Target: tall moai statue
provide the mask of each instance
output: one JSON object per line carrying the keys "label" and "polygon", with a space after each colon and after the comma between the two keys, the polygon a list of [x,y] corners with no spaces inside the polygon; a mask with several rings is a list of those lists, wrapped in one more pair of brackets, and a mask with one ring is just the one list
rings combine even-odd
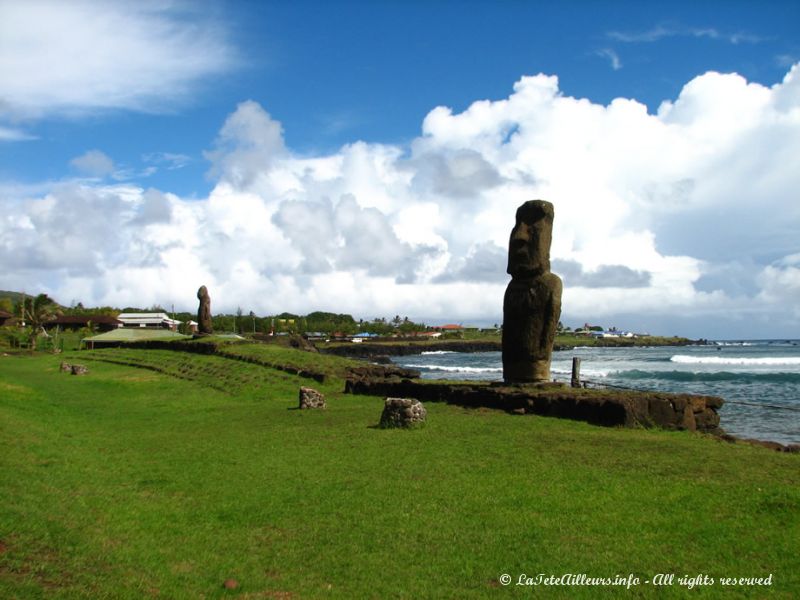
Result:
{"label": "tall moai statue", "polygon": [[553,203],[542,200],[530,200],[521,205],[516,212],[516,222],[510,237],[507,272],[513,277],[505,292],[503,308],[504,318],[502,333],[502,353],[504,382],[511,383],[540,382],[549,380],[552,349],[561,310],[562,280],[550,271],[550,251],[554,213]]}
{"label": "tall moai statue", "polygon": [[209,334],[213,333],[213,330],[211,317],[210,298],[207,288],[203,285],[198,290],[197,295],[199,302],[198,314],[197,318],[198,324],[198,333],[203,334]]}

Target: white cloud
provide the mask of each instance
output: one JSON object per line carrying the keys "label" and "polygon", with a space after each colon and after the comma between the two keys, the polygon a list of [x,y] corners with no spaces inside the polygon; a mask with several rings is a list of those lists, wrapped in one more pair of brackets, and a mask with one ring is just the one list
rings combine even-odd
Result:
{"label": "white cloud", "polygon": [[266,176],[274,162],[286,155],[281,124],[270,117],[257,102],[249,100],[239,104],[235,112],[227,118],[216,141],[216,148],[205,155],[213,164],[211,175],[244,189],[254,184],[259,176]]}
{"label": "white cloud", "polygon": [[149,305],[160,301],[193,310],[197,286],[209,285],[216,310],[235,310],[236,305],[262,314],[286,311],[337,310],[365,317],[400,314],[431,319],[500,321],[507,245],[516,208],[528,198],[551,199],[556,209],[552,255],[554,272],[561,270],[565,283],[563,308],[566,321],[601,320],[619,315],[645,315],[644,321],[673,323],[688,316],[738,319],[739,326],[771,324],[774,334],[800,322],[797,301],[800,213],[800,172],[793,166],[800,151],[800,69],[796,65],[781,83],[767,88],[732,74],[707,73],[688,82],[678,97],[663,104],[656,115],[634,100],[617,99],[606,106],[563,95],[554,76],[522,77],[508,99],[476,102],[461,113],[437,106],[424,119],[421,136],[406,147],[355,142],[325,156],[300,157],[285,146],[281,125],[253,101],[242,102],[223,124],[211,157],[218,184],[207,199],[188,201],[161,192],[122,186],[64,186],[30,196],[0,187],[0,261],[10,286],[31,288],[34,282],[57,298],[78,298],[86,304]]}
{"label": "white cloud", "polygon": [[606,36],[619,42],[634,43],[650,43],[659,41],[666,38],[675,37],[682,37],[705,38],[723,41],[736,45],[742,43],[759,43],[763,41],[763,37],[745,32],[725,32],[713,27],[690,27],[675,25],[658,25],[648,30],[636,32],[610,31]]}
{"label": "white cloud", "polygon": [[192,158],[186,154],[163,152],[156,152],[142,155],[142,160],[151,165],[148,170],[152,171],[148,174],[154,173],[159,167],[163,167],[169,170],[177,170],[183,168],[192,162]]}
{"label": "white cloud", "polygon": [[5,141],[27,141],[37,139],[36,136],[31,135],[20,129],[11,127],[0,126],[0,142]]}
{"label": "white cloud", "polygon": [[104,177],[114,172],[114,162],[110,157],[101,151],[97,150],[90,150],[82,155],[74,158],[70,161],[70,165],[82,173],[94,177]]}
{"label": "white cloud", "polygon": [[608,59],[613,70],[616,71],[621,69],[623,65],[620,58],[616,51],[610,48],[604,48],[596,51],[596,54],[601,57]]}
{"label": "white cloud", "polygon": [[14,117],[35,118],[57,113],[80,114],[100,109],[126,109],[149,112],[163,111],[186,99],[204,78],[227,72],[237,60],[223,25],[203,12],[208,6],[181,2],[106,2],[98,0],[28,0],[24,2],[1,0],[0,5],[0,103],[3,112]]}

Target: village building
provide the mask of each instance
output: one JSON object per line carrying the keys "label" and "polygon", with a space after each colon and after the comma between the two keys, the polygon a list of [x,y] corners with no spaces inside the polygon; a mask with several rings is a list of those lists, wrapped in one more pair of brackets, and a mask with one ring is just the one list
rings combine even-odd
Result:
{"label": "village building", "polygon": [[120,313],[117,318],[122,322],[124,328],[143,328],[176,330],[181,321],[172,319],[164,312],[160,313]]}
{"label": "village building", "polygon": [[462,325],[454,324],[447,324],[439,326],[434,326],[432,329],[439,331],[446,332],[460,332],[464,330],[464,328]]}
{"label": "village building", "polygon": [[108,315],[91,315],[85,316],[63,315],[50,320],[43,325],[46,330],[58,328],[64,331],[76,331],[84,328],[95,329],[101,332],[110,331],[123,326],[123,323],[116,318]]}

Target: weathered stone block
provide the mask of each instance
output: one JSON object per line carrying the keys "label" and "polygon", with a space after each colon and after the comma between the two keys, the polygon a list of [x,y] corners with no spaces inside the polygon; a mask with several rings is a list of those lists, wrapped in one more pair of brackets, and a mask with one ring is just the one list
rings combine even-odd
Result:
{"label": "weathered stone block", "polygon": [[299,409],[324,409],[327,407],[324,395],[318,391],[314,390],[313,388],[301,387],[299,393]]}
{"label": "weathered stone block", "polygon": [[87,367],[83,365],[73,364],[75,365],[71,365],[71,371],[72,375],[84,375],[88,373],[89,371]]}
{"label": "weathered stone block", "polygon": [[61,362],[60,367],[60,371],[63,372],[71,373],[72,371],[72,365],[69,363],[65,362]]}
{"label": "weathered stone block", "polygon": [[380,428],[395,428],[402,427],[406,428],[415,427],[424,424],[426,420],[427,412],[424,406],[419,400],[411,398],[386,398],[384,408],[381,416],[380,423]]}

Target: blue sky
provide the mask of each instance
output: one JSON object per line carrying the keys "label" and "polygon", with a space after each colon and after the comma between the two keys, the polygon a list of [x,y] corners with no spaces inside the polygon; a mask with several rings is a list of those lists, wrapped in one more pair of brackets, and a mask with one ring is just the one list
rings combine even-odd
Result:
{"label": "blue sky", "polygon": [[534,196],[553,200],[557,213],[554,267],[565,279],[564,319],[574,325],[590,319],[621,327],[710,337],[800,334],[800,253],[797,187],[798,81],[800,3],[792,2],[381,2],[57,3],[0,1],[0,201],[8,217],[0,228],[0,289],[46,290],[65,303],[167,304],[193,309],[193,290],[208,284],[216,310],[251,309],[259,312],[341,310],[366,318],[399,313],[422,319],[493,322],[501,319],[505,242],[517,204]]}

